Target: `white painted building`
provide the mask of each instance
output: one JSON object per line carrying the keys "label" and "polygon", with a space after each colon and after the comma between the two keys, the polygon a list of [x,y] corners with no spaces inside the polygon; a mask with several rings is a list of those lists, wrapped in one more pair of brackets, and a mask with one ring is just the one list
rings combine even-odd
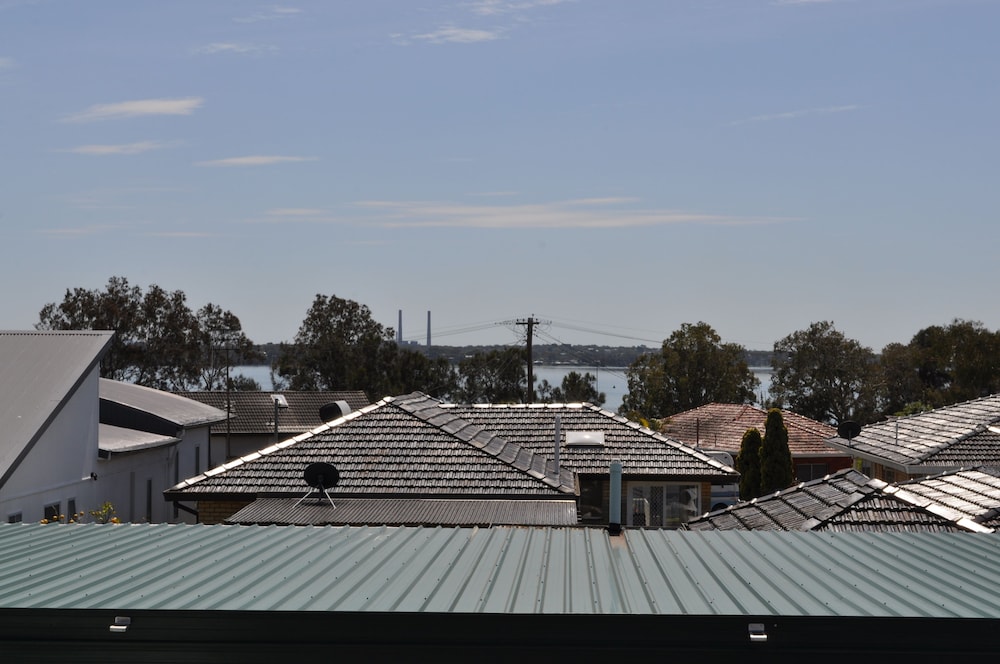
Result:
{"label": "white painted building", "polygon": [[161,391],[100,379],[100,361],[110,346],[114,332],[106,331],[0,331],[0,519],[10,522],[72,519],[74,514],[98,509],[106,502],[112,503],[119,520],[161,522],[187,519],[181,507],[164,502],[162,490],[198,470],[198,455],[207,453],[210,424],[226,417],[222,411]]}

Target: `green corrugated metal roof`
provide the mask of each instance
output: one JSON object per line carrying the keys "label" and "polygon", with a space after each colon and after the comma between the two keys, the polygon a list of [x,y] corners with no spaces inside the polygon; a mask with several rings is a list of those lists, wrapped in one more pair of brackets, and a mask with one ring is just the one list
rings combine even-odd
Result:
{"label": "green corrugated metal roof", "polygon": [[300,611],[563,614],[824,616],[837,617],[1000,618],[1000,537],[992,534],[940,533],[855,533],[629,530],[617,538],[598,528],[259,527],[253,526],[0,524],[0,608],[239,611]]}

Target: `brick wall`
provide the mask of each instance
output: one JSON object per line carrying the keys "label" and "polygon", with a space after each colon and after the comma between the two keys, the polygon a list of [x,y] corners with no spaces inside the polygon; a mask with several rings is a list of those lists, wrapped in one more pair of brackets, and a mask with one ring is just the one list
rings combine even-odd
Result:
{"label": "brick wall", "polygon": [[198,501],[199,523],[208,524],[219,524],[253,501],[246,500],[244,501]]}

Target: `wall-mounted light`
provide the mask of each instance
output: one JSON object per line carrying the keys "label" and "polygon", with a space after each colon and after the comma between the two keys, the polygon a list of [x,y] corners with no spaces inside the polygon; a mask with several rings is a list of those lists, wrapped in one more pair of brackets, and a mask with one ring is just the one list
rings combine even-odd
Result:
{"label": "wall-mounted light", "polygon": [[131,623],[131,618],[124,616],[116,616],[113,624],[109,626],[109,631],[113,633],[125,633],[130,625]]}

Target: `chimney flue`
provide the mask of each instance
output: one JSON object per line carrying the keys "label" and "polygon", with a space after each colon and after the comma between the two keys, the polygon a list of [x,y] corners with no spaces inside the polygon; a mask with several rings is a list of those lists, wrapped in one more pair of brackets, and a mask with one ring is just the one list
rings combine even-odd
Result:
{"label": "chimney flue", "polygon": [[611,462],[610,469],[609,523],[608,530],[610,535],[619,535],[622,531],[621,523],[622,477],[622,466],[620,461],[615,460]]}

